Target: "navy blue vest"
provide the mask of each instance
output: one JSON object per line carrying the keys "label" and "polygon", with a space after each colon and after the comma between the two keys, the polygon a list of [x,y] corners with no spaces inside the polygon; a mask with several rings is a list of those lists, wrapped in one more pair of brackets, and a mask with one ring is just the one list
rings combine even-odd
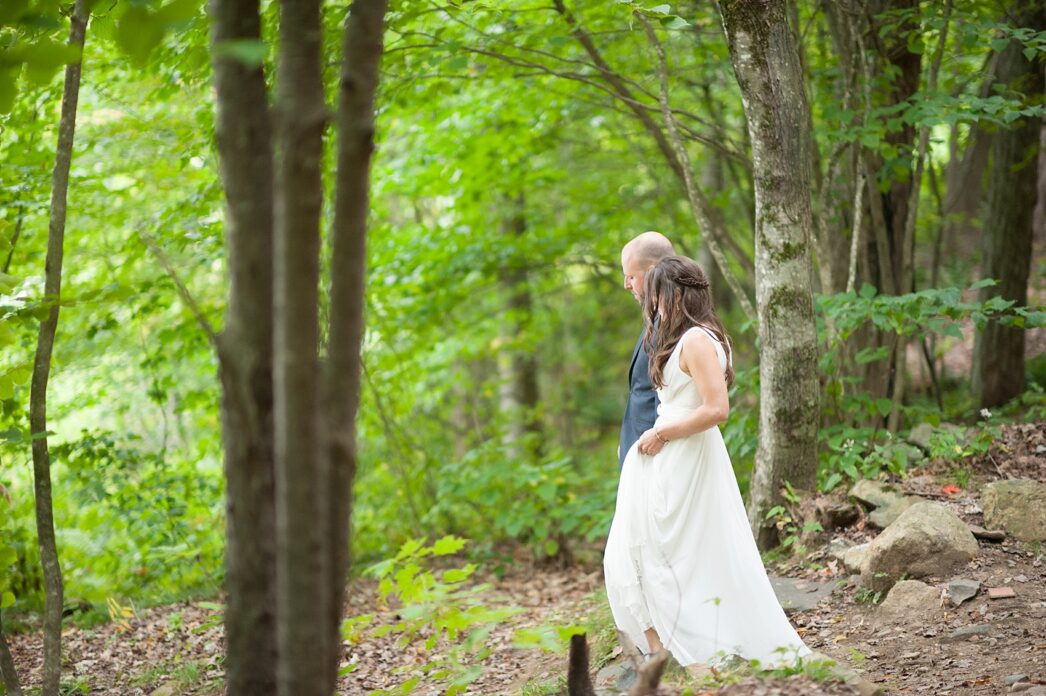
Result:
{"label": "navy blue vest", "polygon": [[623,465],[624,460],[629,450],[644,432],[654,425],[659,400],[649,378],[649,361],[644,345],[645,328],[634,349],[629,374],[629,393],[625,413],[621,424],[619,451],[619,465]]}

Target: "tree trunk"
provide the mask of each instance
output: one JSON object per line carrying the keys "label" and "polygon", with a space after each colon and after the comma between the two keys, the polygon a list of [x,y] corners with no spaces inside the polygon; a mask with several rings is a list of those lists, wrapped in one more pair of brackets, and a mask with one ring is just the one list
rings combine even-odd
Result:
{"label": "tree trunk", "polygon": [[[36,522],[45,594],[44,631],[44,656],[41,692],[43,696],[58,696],[61,671],[61,631],[63,600],[63,584],[55,537],[47,429],[47,389],[61,300],[61,281],[70,166],[72,158],[82,62],[82,57],[66,66],[63,95],[53,178],[46,260],[44,299],[48,306],[48,314],[40,325],[32,375],[29,413],[33,460]],[[89,15],[86,0],[77,0],[71,16],[70,44],[83,48]]]}
{"label": "tree trunk", "polygon": [[328,516],[330,512],[329,466],[320,411],[319,294],[321,242],[320,223],[323,200],[322,164],[323,136],[328,118],[322,81],[322,38],[320,0],[285,0],[281,5],[279,28],[280,52],[277,81],[277,185],[275,198],[274,391],[277,562],[276,567],[278,669],[276,692],[282,696],[329,696],[325,689],[326,661],[331,649],[328,625],[331,599]]}
{"label": "tree trunk", "polygon": [[[1014,122],[1012,127],[995,135],[991,146],[989,183],[982,239],[982,277],[996,278],[1000,285],[982,290],[981,300],[997,295],[1025,306],[1032,254],[1033,214],[1037,196],[1036,177],[1041,118],[1023,117]],[[992,320],[976,338],[973,372],[973,389],[982,407],[998,406],[1019,395],[1024,390],[1024,349],[1025,335],[1023,329],[1003,326]],[[1020,42],[1012,41],[1001,53],[998,64],[997,79],[1031,103],[1041,100],[1044,92],[1042,64],[1029,62],[1024,56]],[[1041,2],[1023,0],[1015,5],[1014,14],[1020,18],[1019,26],[1033,27],[1036,32],[1046,29],[1046,15]]]}
{"label": "tree trunk", "polygon": [[0,617],[0,677],[2,677],[4,687],[8,696],[23,696],[17,672],[8,646],[3,628],[2,617]]}
{"label": "tree trunk", "polygon": [[366,266],[366,229],[369,206],[369,172],[374,143],[374,104],[377,87],[387,0],[355,0],[346,22],[337,122],[338,133],[336,186],[332,232],[331,297],[328,356],[324,386],[327,446],[332,485],[328,488],[331,500],[327,534],[331,548],[328,613],[326,626],[330,650],[327,656],[327,694],[333,691],[340,655],[340,625],[345,583],[350,566],[350,530],[352,510],[352,490],[357,464],[355,424],[360,392],[361,348],[364,326],[364,289]]}
{"label": "tree trunk", "polygon": [[748,517],[762,549],[776,542],[776,530],[764,520],[769,509],[782,501],[781,488],[786,481],[798,489],[813,489],[816,478],[816,438],[819,409],[816,337],[812,294],[810,156],[809,107],[806,100],[795,35],[788,26],[785,0],[721,0],[720,6],[734,70],[741,92],[752,143],[756,197],[756,282],[760,346],[760,430]]}
{"label": "tree trunk", "polygon": [[[536,414],[540,399],[537,375],[537,365],[534,351],[518,346],[520,337],[528,332],[532,314],[532,304],[525,254],[517,251],[512,256],[507,266],[500,272],[500,280],[506,300],[506,310],[502,333],[507,349],[499,352],[498,361],[500,376],[499,398],[503,415],[509,419],[505,441],[516,457],[527,457],[535,449],[521,445],[531,433],[540,435],[542,429]],[[510,199],[505,208],[510,212],[503,224],[503,233],[512,249],[518,249],[527,230],[524,198],[521,194]]]}
{"label": "tree trunk", "polygon": [[218,350],[222,390],[222,412],[226,483],[226,591],[225,625],[227,693],[232,696],[275,693],[277,664],[275,602],[275,525],[273,447],[272,317],[273,221],[273,162],[269,106],[263,69],[222,53],[221,48],[226,41],[261,40],[260,0],[212,0],[214,72],[217,99],[215,126],[226,204],[225,235],[230,283],[228,307]]}

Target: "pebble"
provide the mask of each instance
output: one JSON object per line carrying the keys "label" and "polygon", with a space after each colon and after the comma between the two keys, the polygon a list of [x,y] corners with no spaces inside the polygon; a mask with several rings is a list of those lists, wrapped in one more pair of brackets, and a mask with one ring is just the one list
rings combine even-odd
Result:
{"label": "pebble", "polygon": [[1003,683],[1007,685],[1011,685],[1020,682],[1027,682],[1029,679],[1028,675],[1024,674],[1015,674],[1004,677]]}

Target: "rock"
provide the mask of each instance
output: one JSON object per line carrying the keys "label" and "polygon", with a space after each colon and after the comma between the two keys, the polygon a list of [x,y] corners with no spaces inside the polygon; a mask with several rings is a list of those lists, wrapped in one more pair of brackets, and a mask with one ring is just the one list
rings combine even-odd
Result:
{"label": "rock", "polygon": [[881,613],[890,616],[899,616],[912,617],[924,613],[929,610],[939,607],[940,593],[937,589],[919,581],[911,580],[904,580],[895,584],[890,590],[880,607]]}
{"label": "rock", "polygon": [[987,530],[977,525],[968,525],[971,532],[978,539],[995,542],[1000,542],[1005,540],[1005,532],[1001,530]]}
{"label": "rock", "polygon": [[837,582],[820,583],[806,580],[792,578],[771,576],[770,580],[778,600],[785,612],[789,614],[799,611],[807,611],[816,607],[820,600],[830,595],[838,586]]}
{"label": "rock", "polygon": [[981,585],[979,581],[963,578],[956,578],[949,582],[946,589],[946,593],[953,604],[957,606],[977,595]]}
{"label": "rock", "polygon": [[994,482],[987,485],[981,490],[981,500],[985,522],[988,527],[1001,528],[1020,541],[1046,541],[1046,484],[1031,480],[1008,480]]}
{"label": "rock", "polygon": [[1013,674],[1015,675],[1010,675],[1004,678],[1003,683],[1006,685],[1012,685],[1016,683],[1029,681],[1029,676],[1025,674]]}
{"label": "rock", "polygon": [[868,509],[886,507],[901,500],[906,497],[894,487],[882,482],[862,479],[856,482],[849,492],[849,496],[855,499]]}
{"label": "rock", "polygon": [[935,430],[934,426],[928,423],[922,423],[910,430],[907,440],[925,452],[929,453],[930,447],[930,440]]}
{"label": "rock", "polygon": [[844,538],[834,538],[827,543],[825,547],[825,552],[827,556],[836,560],[842,563],[846,551],[854,546],[853,542]]}
{"label": "rock", "polygon": [[843,563],[845,568],[851,573],[861,575],[867,568],[869,543],[863,543],[852,547],[843,553]]}
{"label": "rock", "polygon": [[816,507],[816,518],[824,530],[829,530],[847,527],[857,522],[860,517],[860,509],[855,505],[851,503],[832,500],[818,500]]}
{"label": "rock", "polygon": [[1024,691],[1025,696],[1046,696],[1046,686],[1034,686]]}
{"label": "rock", "polygon": [[941,639],[941,642],[955,642],[968,639],[974,636],[988,635],[992,629],[991,624],[978,624],[962,627],[957,629],[947,636]]}
{"label": "rock", "polygon": [[916,578],[932,575],[945,575],[966,564],[976,556],[978,549],[977,541],[963,522],[952,512],[940,504],[923,501],[908,507],[897,519],[869,544],[867,564],[861,575],[861,583],[872,590],[887,591],[903,574]]}
{"label": "rock", "polygon": [[179,696],[175,686],[171,684],[166,684],[150,692],[150,696]]}
{"label": "rock", "polygon": [[1018,682],[1013,684],[1012,684],[1009,690],[1012,693],[1022,692],[1026,692],[1032,689],[1034,685],[1029,682]]}
{"label": "rock", "polygon": [[905,510],[921,500],[921,498],[905,496],[887,505],[877,508],[868,515],[868,522],[879,529],[884,529],[896,520],[901,514]]}

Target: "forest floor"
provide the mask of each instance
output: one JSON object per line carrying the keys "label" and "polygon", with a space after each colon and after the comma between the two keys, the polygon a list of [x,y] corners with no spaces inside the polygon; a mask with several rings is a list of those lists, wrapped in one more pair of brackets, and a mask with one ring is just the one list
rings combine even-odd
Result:
{"label": "forest floor", "polygon": [[[775,574],[840,585],[813,609],[790,615],[808,646],[853,669],[889,694],[925,694],[929,696],[986,696],[1011,692],[1007,680],[1023,675],[1034,684],[1046,684],[1046,552],[1042,544],[981,542],[978,557],[954,575],[981,581],[983,591],[957,608],[943,602],[916,614],[891,619],[881,612],[874,595],[846,581],[846,572],[815,543],[843,537],[855,542],[867,541],[877,533],[861,521],[811,541],[805,558],[778,563],[771,569]],[[187,602],[134,613],[120,620],[89,628],[67,627],[63,636],[67,693],[131,696],[217,695],[223,693],[222,636],[214,604]],[[622,662],[603,597],[600,567],[575,566],[567,569],[520,567],[501,578],[482,578],[492,585],[475,598],[486,608],[517,606],[522,611],[496,625],[484,643],[491,652],[482,663],[482,672],[463,694],[538,696],[565,693],[566,655],[513,646],[513,634],[522,627],[583,625],[592,637],[593,672],[608,662]],[[1007,477],[1046,481],[1046,424],[1008,426],[987,455],[963,462],[961,472],[952,464],[937,461],[912,471],[898,484],[907,493],[944,503],[969,523],[984,526],[976,491],[985,483]],[[340,693],[353,696],[384,688],[392,693],[410,677],[420,677],[413,694],[441,694],[447,688],[423,674],[425,663],[458,658],[439,644],[427,651],[423,637],[400,646],[395,632],[378,638],[368,634],[346,647],[345,660],[353,669],[339,680]],[[747,679],[723,687],[699,687],[676,670],[665,677],[663,694],[691,693],[727,696],[837,696],[859,693],[849,685],[812,680],[809,676]],[[350,586],[348,616],[374,613],[376,625],[393,626],[404,617],[380,602],[374,581],[362,580]],[[9,636],[24,686],[38,686],[42,649],[38,633]],[[1015,597],[989,600],[984,587],[1013,587]],[[930,585],[946,584],[950,577],[922,579]],[[966,486],[956,492],[957,478]]]}

